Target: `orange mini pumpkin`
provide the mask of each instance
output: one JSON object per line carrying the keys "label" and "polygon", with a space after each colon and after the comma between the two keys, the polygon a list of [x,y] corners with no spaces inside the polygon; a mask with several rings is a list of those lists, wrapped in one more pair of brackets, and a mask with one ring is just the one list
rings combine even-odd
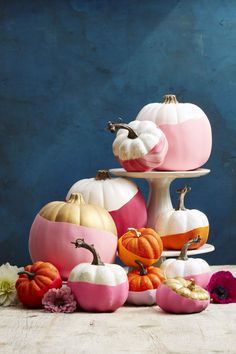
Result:
{"label": "orange mini pumpkin", "polygon": [[156,290],[162,282],[166,279],[163,271],[159,268],[152,266],[145,268],[141,262],[136,260],[137,265],[138,264],[139,268],[132,271],[128,273],[129,291],[127,301],[128,303],[136,305],[154,305],[156,302]]}
{"label": "orange mini pumpkin", "polygon": [[136,267],[136,260],[141,261],[145,266],[149,266],[153,264],[158,261],[161,256],[163,249],[163,245],[162,241],[160,237],[156,232],[156,231],[150,228],[141,228],[139,229],[129,228],[125,234],[121,236],[118,242],[118,251],[120,259],[122,260],[125,265]]}

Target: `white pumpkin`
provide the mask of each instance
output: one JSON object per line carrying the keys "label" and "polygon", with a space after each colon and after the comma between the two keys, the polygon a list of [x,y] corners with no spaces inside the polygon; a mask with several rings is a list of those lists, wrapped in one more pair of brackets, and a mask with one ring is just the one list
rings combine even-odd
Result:
{"label": "white pumpkin", "polygon": [[207,216],[202,212],[196,209],[186,209],[184,205],[184,200],[186,193],[192,189],[189,187],[185,187],[183,188],[177,189],[179,196],[178,204],[176,209],[169,210],[159,215],[156,221],[155,229],[161,237],[163,244],[164,248],[174,250],[180,250],[187,241],[199,235],[200,235],[201,239],[198,243],[192,245],[190,249],[195,249],[201,246],[206,243],[209,233],[209,222]]}
{"label": "white pumpkin", "polygon": [[85,243],[83,239],[77,239],[74,243],[76,248],[85,248],[93,254],[93,260],[91,264],[87,263],[81,263],[73,268],[69,276],[67,284],[71,289],[79,305],[86,311],[107,312],[114,311],[125,303],[128,295],[128,288],[129,288],[127,276],[125,270],[120,266],[116,264],[104,264],[99,255],[93,246]]}
{"label": "white pumpkin", "polygon": [[205,113],[196,105],[189,103],[179,103],[174,95],[165,95],[163,103],[152,103],[144,106],[138,114],[136,120],[143,121],[149,120],[156,123],[156,124],[164,133],[168,141],[169,147],[165,158],[162,163],[158,165],[158,170],[188,170],[195,169],[206,163],[210,156],[212,145],[212,135],[210,123]]}
{"label": "white pumpkin", "polygon": [[171,258],[166,260],[162,263],[160,267],[163,271],[166,277],[166,278],[170,278],[181,277],[185,279],[194,279],[196,284],[197,284],[205,289],[211,277],[211,272],[209,264],[204,260],[200,258],[188,258],[187,253],[188,247],[192,244],[198,242],[200,237],[197,237],[187,242],[182,249],[180,255],[176,260]]}
{"label": "white pumpkin", "polygon": [[129,227],[138,228],[146,227],[147,217],[147,211],[145,201],[140,190],[134,182],[122,177],[112,178],[107,170],[98,170],[95,178],[88,178],[75,182],[67,193],[66,200],[69,200],[72,193],[81,193],[86,203],[99,206],[109,211],[116,225],[118,236],[123,235]]}
{"label": "white pumpkin", "polygon": [[108,122],[108,128],[111,132],[115,132],[116,129],[120,129],[119,130],[113,144],[113,152],[116,158],[127,171],[150,171],[159,166],[163,161],[166,155],[168,148],[168,144],[165,136],[161,130],[152,122],[148,121],[138,122],[140,121],[133,121],[128,124],[120,123],[116,123]]}

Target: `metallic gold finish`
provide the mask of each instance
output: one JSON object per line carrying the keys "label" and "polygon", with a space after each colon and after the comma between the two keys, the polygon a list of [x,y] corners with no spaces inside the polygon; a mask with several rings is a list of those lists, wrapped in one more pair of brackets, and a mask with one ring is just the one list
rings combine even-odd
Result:
{"label": "metallic gold finish", "polygon": [[197,300],[207,300],[209,299],[209,295],[207,291],[199,286],[194,283],[196,282],[192,279],[188,280],[184,280],[186,279],[179,277],[175,278],[168,279],[163,282],[163,283],[177,293],[177,294],[190,299]]}
{"label": "metallic gold finish", "polygon": [[50,221],[59,222],[63,222],[81,225],[82,226],[90,227],[110,232],[117,235],[117,230],[114,222],[108,211],[101,207],[85,203],[82,195],[78,193],[72,193],[68,201],[67,202],[59,201],[50,202],[41,209],[39,215]]}

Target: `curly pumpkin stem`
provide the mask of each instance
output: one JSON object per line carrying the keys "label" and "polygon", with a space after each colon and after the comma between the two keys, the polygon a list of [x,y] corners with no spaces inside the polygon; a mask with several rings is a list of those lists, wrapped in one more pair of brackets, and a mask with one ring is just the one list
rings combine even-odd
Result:
{"label": "curly pumpkin stem", "polygon": [[135,260],[135,262],[139,267],[139,271],[141,276],[147,275],[148,273],[144,266],[142,262],[138,260]]}
{"label": "curly pumpkin stem", "polygon": [[137,229],[133,228],[128,228],[127,231],[134,231],[136,237],[140,237],[141,236],[141,232],[137,231]]}
{"label": "curly pumpkin stem", "polygon": [[75,242],[70,242],[75,245],[76,248],[84,248],[90,251],[93,255],[93,260],[91,264],[94,265],[104,266],[105,265],[102,261],[98,253],[94,247],[94,245],[90,245],[85,242],[84,239],[77,238]]}
{"label": "curly pumpkin stem", "polygon": [[178,102],[175,95],[171,94],[168,94],[164,96],[163,99],[163,103],[167,104],[172,103],[178,103]]}
{"label": "curly pumpkin stem", "polygon": [[109,170],[98,170],[95,177],[95,180],[102,180],[111,179],[111,177],[108,171]]}
{"label": "curly pumpkin stem", "polygon": [[33,279],[35,275],[35,274],[36,273],[27,271],[23,270],[25,271],[21,271],[16,274],[20,275],[25,274],[28,276],[29,280],[33,280]]}
{"label": "curly pumpkin stem", "polygon": [[197,243],[201,241],[201,238],[198,234],[198,236],[194,238],[189,240],[189,241],[185,243],[181,250],[181,252],[178,258],[176,259],[182,260],[186,260],[184,261],[188,260],[187,253],[188,247],[193,244],[196,243]]}
{"label": "curly pumpkin stem", "polygon": [[176,211],[181,210],[186,210],[184,203],[186,193],[187,194],[190,190],[191,192],[191,187],[189,187],[185,186],[185,187],[177,189],[176,190],[177,193],[179,193],[179,197],[178,201],[177,206],[175,209]]}
{"label": "curly pumpkin stem", "polygon": [[110,120],[107,125],[107,129],[111,131],[110,132],[114,133],[117,129],[124,129],[128,130],[128,138],[132,139],[136,139],[138,136],[134,131],[128,124],[122,123],[112,123]]}

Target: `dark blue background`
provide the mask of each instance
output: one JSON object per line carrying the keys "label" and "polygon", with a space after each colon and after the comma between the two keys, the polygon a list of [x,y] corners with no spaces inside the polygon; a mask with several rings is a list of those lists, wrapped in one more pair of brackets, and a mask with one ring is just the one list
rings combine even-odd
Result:
{"label": "dark blue background", "polygon": [[[209,117],[213,130],[213,149],[211,157],[206,166],[212,170],[211,175],[187,181],[193,189],[186,202],[186,207],[200,209],[208,215],[211,225],[210,243],[215,245],[216,251],[203,257],[212,264],[236,263],[236,200],[235,196],[236,172],[236,16],[236,2],[232,0],[169,1],[113,0],[74,0],[36,1],[0,0],[0,101],[1,167],[0,171],[1,193],[1,204],[0,263],[8,261],[14,264],[22,265],[30,261],[28,250],[28,235],[31,224],[38,210],[50,200],[63,200],[69,188],[76,180],[93,176],[98,168],[119,167],[112,154],[111,145],[114,137],[105,130],[106,122],[119,116],[128,121],[134,118],[144,104],[161,100],[165,93],[175,93],[180,101],[192,102],[200,106]],[[172,184],[172,194],[174,200],[174,189],[187,182],[178,180]],[[147,196],[147,186],[143,181],[140,185]]]}

